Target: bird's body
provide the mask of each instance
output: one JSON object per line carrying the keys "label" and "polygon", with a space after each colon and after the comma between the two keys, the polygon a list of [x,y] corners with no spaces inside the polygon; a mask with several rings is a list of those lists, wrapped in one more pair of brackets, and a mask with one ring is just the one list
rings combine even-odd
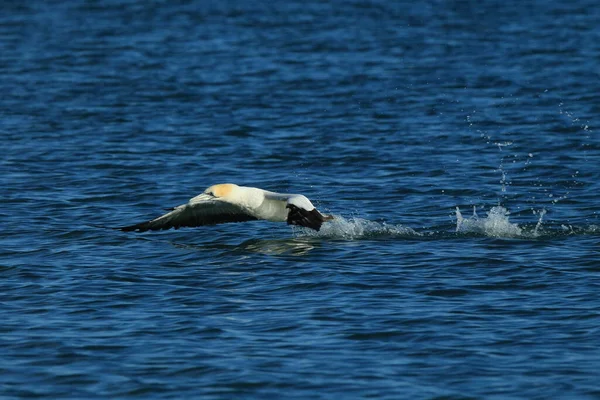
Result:
{"label": "bird's body", "polygon": [[334,217],[322,215],[305,196],[298,194],[285,194],[272,192],[257,188],[240,186],[233,184],[220,184],[209,187],[201,194],[193,198],[186,204],[176,207],[170,212],[150,221],[120,228],[124,231],[131,231],[164,230],[173,228],[201,226],[232,222],[241,222],[255,220],[266,220],[276,222],[285,222],[289,224],[307,227],[318,231],[322,223]]}

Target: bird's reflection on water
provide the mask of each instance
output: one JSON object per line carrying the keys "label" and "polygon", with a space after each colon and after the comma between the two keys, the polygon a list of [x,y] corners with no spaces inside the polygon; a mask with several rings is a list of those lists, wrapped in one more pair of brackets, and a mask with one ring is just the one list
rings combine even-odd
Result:
{"label": "bird's reflection on water", "polygon": [[192,250],[200,250],[204,251],[208,249],[225,251],[230,254],[234,254],[253,253],[269,255],[286,255],[299,256],[307,254],[318,246],[318,241],[313,238],[288,238],[284,239],[250,239],[245,241],[238,245],[219,243],[210,243],[198,245],[171,242],[175,247]]}
{"label": "bird's reflection on water", "polygon": [[296,256],[305,255],[315,248],[315,245],[319,242],[305,238],[290,238],[288,239],[273,239],[269,240],[265,239],[252,239],[244,242],[237,247],[237,249],[242,251],[262,254],[283,255],[283,254]]}

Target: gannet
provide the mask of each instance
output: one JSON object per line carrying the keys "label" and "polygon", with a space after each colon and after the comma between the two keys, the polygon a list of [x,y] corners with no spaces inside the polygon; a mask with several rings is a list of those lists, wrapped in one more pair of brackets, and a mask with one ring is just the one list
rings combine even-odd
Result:
{"label": "gannet", "polygon": [[323,222],[333,219],[330,215],[322,215],[305,196],[300,194],[285,194],[272,192],[257,188],[239,186],[235,184],[226,183],[210,186],[202,193],[190,199],[188,203],[175,207],[169,212],[155,219],[129,226],[117,228],[123,231],[133,231],[144,232],[150,230],[167,230],[173,228],[190,227],[256,220],[265,220],[277,222],[286,222],[291,225],[298,225],[319,231]]}

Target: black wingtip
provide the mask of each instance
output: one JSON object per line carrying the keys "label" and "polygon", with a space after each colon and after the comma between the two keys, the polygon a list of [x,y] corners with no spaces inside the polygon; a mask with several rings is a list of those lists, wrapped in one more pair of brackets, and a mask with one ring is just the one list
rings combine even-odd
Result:
{"label": "black wingtip", "polygon": [[287,207],[289,210],[287,220],[288,225],[296,225],[306,227],[314,230],[319,231],[323,222],[333,219],[331,215],[325,216],[323,215],[315,208],[309,211],[296,206],[292,204],[288,204]]}

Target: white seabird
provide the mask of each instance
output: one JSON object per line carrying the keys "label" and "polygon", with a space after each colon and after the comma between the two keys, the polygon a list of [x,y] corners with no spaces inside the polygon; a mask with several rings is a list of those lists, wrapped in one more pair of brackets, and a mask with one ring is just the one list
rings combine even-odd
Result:
{"label": "white seabird", "polygon": [[142,232],[150,230],[167,230],[173,228],[190,227],[256,220],[265,220],[277,222],[286,222],[291,225],[297,225],[310,228],[319,231],[323,222],[334,218],[329,215],[322,215],[305,196],[300,194],[285,194],[272,192],[257,188],[239,186],[231,183],[212,185],[202,193],[194,197],[186,204],[175,207],[172,211],[152,220],[125,227],[117,228],[123,231],[135,231]]}

